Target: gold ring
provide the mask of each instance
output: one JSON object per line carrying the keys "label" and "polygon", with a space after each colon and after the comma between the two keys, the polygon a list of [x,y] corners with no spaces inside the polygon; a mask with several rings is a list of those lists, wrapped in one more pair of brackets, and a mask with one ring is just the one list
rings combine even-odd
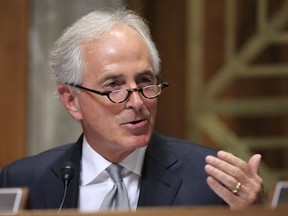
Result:
{"label": "gold ring", "polygon": [[232,193],[237,194],[240,190],[242,186],[242,183],[240,182],[238,182],[234,190],[232,190]]}

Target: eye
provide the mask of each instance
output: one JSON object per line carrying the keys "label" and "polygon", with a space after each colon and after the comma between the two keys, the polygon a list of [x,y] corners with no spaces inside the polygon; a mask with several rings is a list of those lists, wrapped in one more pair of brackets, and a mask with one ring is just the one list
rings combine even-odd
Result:
{"label": "eye", "polygon": [[138,80],[138,84],[149,85],[150,85],[154,84],[154,80],[156,80],[152,77],[144,76],[146,77],[142,77]]}
{"label": "eye", "polygon": [[112,81],[108,81],[106,85],[105,83],[105,88],[109,89],[107,90],[112,90],[119,89],[123,84],[124,83],[117,80],[110,80]]}

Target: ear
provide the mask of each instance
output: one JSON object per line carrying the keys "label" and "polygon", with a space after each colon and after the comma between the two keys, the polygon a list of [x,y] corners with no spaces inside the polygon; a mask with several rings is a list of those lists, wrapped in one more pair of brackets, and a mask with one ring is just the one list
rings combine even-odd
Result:
{"label": "ear", "polygon": [[82,120],[82,116],[78,101],[77,95],[76,94],[78,93],[73,92],[67,85],[63,84],[58,84],[57,89],[59,98],[62,103],[66,109],[72,116],[75,119],[79,121],[80,120]]}

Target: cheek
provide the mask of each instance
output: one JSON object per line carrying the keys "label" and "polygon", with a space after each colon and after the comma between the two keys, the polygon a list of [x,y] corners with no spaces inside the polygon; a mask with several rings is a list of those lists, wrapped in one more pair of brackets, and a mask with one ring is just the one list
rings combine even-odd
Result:
{"label": "cheek", "polygon": [[157,105],[157,99],[154,101],[152,101],[146,105],[146,107],[149,113],[151,118],[150,117],[151,124],[152,122],[153,126],[156,118],[157,110],[158,103]]}
{"label": "cheek", "polygon": [[100,96],[98,96],[102,98],[96,98],[92,96],[86,95],[87,94],[83,95],[79,101],[81,112],[83,118],[82,120],[86,122],[91,122],[89,123],[95,122],[100,124],[109,124],[105,122],[109,120],[115,116],[118,112],[115,106],[109,101],[105,101],[106,98]]}
{"label": "cheek", "polygon": [[154,113],[152,114],[156,115],[158,105],[157,100],[156,98],[155,101],[150,101],[153,102],[149,105],[148,106],[149,111],[150,109],[151,114]]}
{"label": "cheek", "polygon": [[107,136],[107,134],[111,134],[111,131],[116,131],[118,130],[118,126],[117,121],[118,117],[117,113],[113,113],[113,109],[107,107],[103,107],[98,105],[94,105],[88,109],[87,107],[84,114],[83,115],[83,119],[82,123],[84,128],[84,131],[88,133],[97,134],[103,136]]}

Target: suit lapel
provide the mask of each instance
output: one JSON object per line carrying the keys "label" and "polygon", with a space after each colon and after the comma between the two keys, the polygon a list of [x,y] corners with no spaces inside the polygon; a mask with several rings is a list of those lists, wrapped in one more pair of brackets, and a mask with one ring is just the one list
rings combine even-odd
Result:
{"label": "suit lapel", "polygon": [[169,153],[169,148],[164,139],[157,134],[153,134],[151,141],[148,146],[144,161],[142,172],[141,184],[138,205],[139,207],[144,206],[168,206],[172,205],[175,198],[182,182],[182,179],[174,175],[171,168],[178,164],[178,160],[173,154]]}
{"label": "suit lapel", "polygon": [[80,173],[80,163],[82,152],[82,143],[83,137],[81,136],[78,141],[69,148],[52,166],[48,168],[43,176],[43,180],[42,183],[41,188],[45,202],[45,207],[47,208],[58,209],[62,200],[63,195],[64,191],[64,185],[61,176],[61,168],[63,163],[67,161],[71,161],[74,165],[74,177],[69,186],[68,189],[65,202],[63,208],[77,208],[78,204],[79,187]]}

